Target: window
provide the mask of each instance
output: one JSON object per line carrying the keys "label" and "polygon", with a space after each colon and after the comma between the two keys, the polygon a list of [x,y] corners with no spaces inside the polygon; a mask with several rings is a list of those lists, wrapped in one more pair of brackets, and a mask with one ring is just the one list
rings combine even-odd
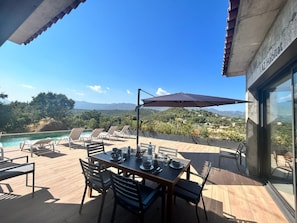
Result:
{"label": "window", "polygon": [[273,82],[264,89],[264,120],[265,136],[266,142],[263,144],[267,146],[262,153],[264,157],[262,164],[263,173],[273,186],[281,197],[283,201],[293,209],[295,208],[294,201],[293,178],[294,171],[293,170],[293,137],[292,139],[293,131],[293,118],[292,81],[290,72],[288,72],[283,78]]}

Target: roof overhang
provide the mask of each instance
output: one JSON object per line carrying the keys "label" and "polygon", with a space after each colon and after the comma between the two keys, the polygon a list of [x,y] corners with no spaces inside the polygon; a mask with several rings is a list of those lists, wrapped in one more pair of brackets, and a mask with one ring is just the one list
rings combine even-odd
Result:
{"label": "roof overhang", "polygon": [[45,31],[60,19],[62,19],[65,14],[69,14],[71,10],[76,8],[81,2],[85,2],[86,0],[18,0],[0,0],[0,47],[7,39],[18,44],[28,44],[33,40],[39,35]]}
{"label": "roof overhang", "polygon": [[287,0],[251,0],[247,1],[233,0],[229,0],[229,4],[227,24],[225,46],[222,74],[229,77],[234,76],[245,75],[248,67],[257,52],[270,28]]}

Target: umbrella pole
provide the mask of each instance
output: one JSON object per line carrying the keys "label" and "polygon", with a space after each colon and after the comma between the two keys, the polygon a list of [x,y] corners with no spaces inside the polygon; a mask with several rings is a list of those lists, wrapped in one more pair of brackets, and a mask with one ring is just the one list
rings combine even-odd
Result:
{"label": "umbrella pole", "polygon": [[137,128],[136,143],[136,150],[137,148],[137,147],[139,143],[139,136],[140,120],[139,114],[140,104],[140,93],[141,89],[138,89],[138,94],[137,109]]}

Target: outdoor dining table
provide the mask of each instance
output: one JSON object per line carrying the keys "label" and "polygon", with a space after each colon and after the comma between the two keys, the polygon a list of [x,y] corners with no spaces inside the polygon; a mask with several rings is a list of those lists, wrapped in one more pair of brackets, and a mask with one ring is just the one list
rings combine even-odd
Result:
{"label": "outdoor dining table", "polygon": [[[90,157],[92,161],[96,161],[100,163],[103,163],[110,167],[113,167],[127,173],[138,176],[144,179],[150,180],[156,183],[161,185],[162,187],[166,189],[166,222],[172,222],[173,197],[173,192],[174,186],[186,171],[186,176],[189,180],[190,172],[190,160],[186,159],[177,159],[183,164],[181,168],[175,168],[171,165],[164,165],[164,161],[158,159],[158,166],[160,166],[162,170],[161,172],[155,173],[154,169],[149,171],[141,169],[142,160],[135,157],[135,155],[131,155],[130,158],[128,157],[117,162],[112,160],[111,156],[112,150],[104,153],[94,155]],[[127,148],[119,148],[124,150]]]}

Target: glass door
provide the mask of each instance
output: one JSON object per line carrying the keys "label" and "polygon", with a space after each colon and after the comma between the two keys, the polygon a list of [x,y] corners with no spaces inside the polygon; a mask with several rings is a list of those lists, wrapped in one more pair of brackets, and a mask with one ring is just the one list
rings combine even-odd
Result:
{"label": "glass door", "polygon": [[288,73],[286,77],[276,82],[268,87],[265,92],[266,98],[265,108],[266,114],[265,122],[267,140],[266,145],[267,145],[266,162],[269,168],[264,168],[268,171],[264,174],[267,175],[271,183],[281,196],[285,202],[291,206],[294,210],[295,205],[294,202],[293,177],[294,173],[293,160],[293,140],[292,135],[293,135],[292,92],[292,82],[291,75]]}
{"label": "glass door", "polygon": [[294,117],[294,124],[293,145],[294,151],[293,155],[294,159],[293,165],[294,169],[294,174],[293,178],[294,182],[294,191],[295,197],[294,195],[295,201],[295,219],[297,216],[297,212],[296,208],[297,204],[296,195],[296,188],[297,182],[296,175],[297,163],[296,165],[297,151],[297,145],[296,147],[297,139],[297,100],[297,67],[293,68],[293,85],[293,105],[294,111],[293,109]]}

